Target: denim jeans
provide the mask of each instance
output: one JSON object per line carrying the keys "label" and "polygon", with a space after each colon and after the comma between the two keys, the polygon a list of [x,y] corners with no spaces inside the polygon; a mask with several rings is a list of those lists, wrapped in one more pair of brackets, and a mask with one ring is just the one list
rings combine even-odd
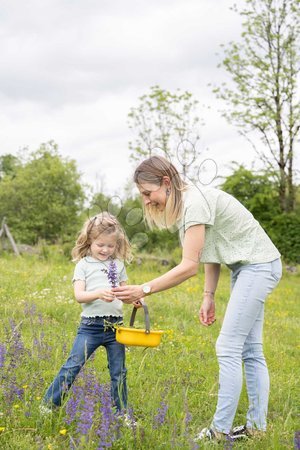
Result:
{"label": "denim jeans", "polygon": [[243,265],[239,264],[228,266],[231,270],[231,294],[220,333],[216,343],[216,350],[219,366],[219,388],[217,408],[213,419],[212,426],[218,432],[229,433],[233,423],[242,387],[242,361],[244,363],[246,382],[249,404],[246,427],[265,431],[268,405],[269,389],[269,375],[263,352],[262,341],[265,299],[278,283],[282,274],[282,267],[280,258],[268,263]]}
{"label": "denim jeans", "polygon": [[[115,329],[105,326],[103,317],[87,318],[82,317],[80,325],[72,349],[66,362],[62,367],[46,393],[43,400],[46,403],[60,406],[64,396],[71,386],[80,370],[85,363],[96,349],[100,346],[104,346],[106,350],[111,381],[111,394],[114,406],[119,411],[127,406],[127,393],[126,378],[125,357],[125,347],[116,341],[115,334]],[[110,316],[105,319],[112,323],[122,321],[122,317],[114,317]]]}

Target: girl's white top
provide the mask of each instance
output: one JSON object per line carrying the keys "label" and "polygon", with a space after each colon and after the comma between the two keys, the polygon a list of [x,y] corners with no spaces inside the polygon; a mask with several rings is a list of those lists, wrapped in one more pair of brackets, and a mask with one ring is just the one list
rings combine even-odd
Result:
{"label": "girl's white top", "polygon": [[199,188],[193,185],[188,187],[187,191],[183,193],[183,201],[184,205],[182,218],[178,222],[179,232],[181,243],[183,243],[185,233],[188,228],[194,225],[201,224],[205,224],[205,242],[200,261],[204,263],[216,263],[233,264],[237,263],[246,264],[251,264],[269,262],[274,260],[280,257],[280,253],[258,222],[253,216],[237,199],[221,190],[214,188]]}
{"label": "girl's white top", "polygon": [[[90,256],[87,256],[83,258],[76,264],[72,281],[81,280],[85,281],[85,287],[86,291],[93,291],[99,289],[111,289],[107,274],[108,272],[110,260],[102,261],[96,259]],[[123,311],[123,302],[117,299],[116,299],[111,302],[106,302],[100,298],[89,303],[82,303],[82,317],[94,317],[98,316],[100,317],[107,316],[122,317]],[[115,262],[117,266],[117,271],[118,285],[123,281],[128,280],[124,264],[121,260],[115,259]]]}

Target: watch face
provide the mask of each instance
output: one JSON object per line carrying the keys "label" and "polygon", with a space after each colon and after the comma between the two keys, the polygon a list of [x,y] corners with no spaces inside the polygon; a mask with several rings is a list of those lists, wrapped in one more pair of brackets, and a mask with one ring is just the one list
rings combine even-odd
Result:
{"label": "watch face", "polygon": [[144,285],[143,288],[143,292],[146,294],[150,293],[151,289],[152,288],[148,285]]}

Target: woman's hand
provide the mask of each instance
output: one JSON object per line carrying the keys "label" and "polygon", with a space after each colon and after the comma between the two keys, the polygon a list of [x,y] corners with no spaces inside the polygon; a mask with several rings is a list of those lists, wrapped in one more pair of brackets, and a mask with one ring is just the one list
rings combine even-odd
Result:
{"label": "woman's hand", "polygon": [[202,303],[199,313],[199,319],[202,325],[207,326],[208,326],[212,325],[215,321],[215,303],[212,297],[208,296],[205,296]]}
{"label": "woman's hand", "polygon": [[113,294],[120,300],[124,302],[125,303],[130,304],[143,298],[144,294],[144,293],[141,286],[139,285],[124,285],[126,286],[121,286],[113,288],[112,289]]}

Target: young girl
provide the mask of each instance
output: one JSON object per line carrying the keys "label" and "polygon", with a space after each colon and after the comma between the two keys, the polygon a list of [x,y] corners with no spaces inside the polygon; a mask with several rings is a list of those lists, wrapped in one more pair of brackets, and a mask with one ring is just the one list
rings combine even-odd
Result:
{"label": "young girl", "polygon": [[[82,306],[81,322],[70,354],[66,362],[61,368],[45,395],[41,407],[42,412],[51,412],[50,406],[60,406],[65,395],[71,386],[82,367],[96,349],[102,345],[106,349],[111,382],[111,393],[113,404],[118,412],[127,408],[126,370],[125,365],[125,347],[116,341],[115,332],[113,325],[122,322],[122,302],[113,295],[111,288],[117,286],[126,284],[127,277],[124,262],[131,258],[130,246],[126,236],[118,221],[110,214],[105,212],[86,221],[74,247],[72,255],[77,264],[75,268],[73,279],[75,298]],[[140,306],[140,302],[135,302],[136,307]]]}

